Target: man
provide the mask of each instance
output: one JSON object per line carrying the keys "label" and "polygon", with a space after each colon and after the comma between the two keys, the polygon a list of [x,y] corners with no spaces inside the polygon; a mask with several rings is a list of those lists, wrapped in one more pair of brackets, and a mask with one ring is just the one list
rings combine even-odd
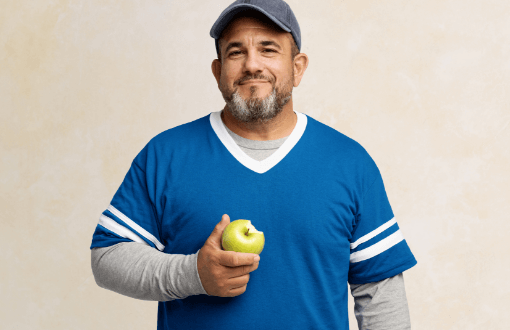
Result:
{"label": "man", "polygon": [[[101,216],[92,241],[92,266],[97,285],[134,298],[160,301],[158,309],[158,329],[222,329],[229,328],[258,329],[348,329],[347,302],[347,281],[355,298],[359,329],[410,329],[402,272],[414,266],[416,262],[395,221],[378,168],[363,148],[353,140],[293,109],[292,90],[299,85],[308,64],[308,57],[300,52],[301,38],[298,23],[289,6],[281,0],[235,1],[222,13],[211,30],[219,57],[212,62],[212,70],[226,103],[223,110],[159,134],[139,153],[107,210]],[[265,233],[266,243],[261,256],[221,250],[221,234],[231,219],[250,219],[257,228]]]}

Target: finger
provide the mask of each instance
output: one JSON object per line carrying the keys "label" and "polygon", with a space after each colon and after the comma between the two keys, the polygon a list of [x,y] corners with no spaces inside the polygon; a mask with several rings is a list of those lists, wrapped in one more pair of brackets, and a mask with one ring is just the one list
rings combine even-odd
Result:
{"label": "finger", "polygon": [[228,224],[230,223],[230,219],[228,215],[224,214],[221,219],[220,221],[215,227],[207,240],[207,241],[215,247],[220,249],[221,251],[221,238],[223,231]]}
{"label": "finger", "polygon": [[237,288],[229,290],[229,297],[233,297],[238,296],[242,294],[246,291],[247,287],[247,285],[244,285],[244,286]]}
{"label": "finger", "polygon": [[243,275],[238,277],[232,278],[227,281],[227,284],[230,289],[233,289],[241,287],[247,285],[248,281],[249,283],[250,276],[249,274],[245,274]]}
{"label": "finger", "polygon": [[249,281],[249,275],[243,275],[243,276],[229,280],[228,284],[230,288],[229,293],[229,295],[234,296],[240,295],[246,291],[247,285]]}
{"label": "finger", "polygon": [[231,267],[237,267],[247,265],[251,265],[254,263],[259,261],[260,259],[259,255],[251,253],[245,253],[230,251],[222,251],[219,257],[219,263],[224,266]]}
{"label": "finger", "polygon": [[233,278],[238,277],[243,275],[248,274],[252,272],[258,268],[259,262],[256,262],[251,265],[246,265],[233,268],[230,268],[231,271],[227,274],[229,274],[229,278]]}

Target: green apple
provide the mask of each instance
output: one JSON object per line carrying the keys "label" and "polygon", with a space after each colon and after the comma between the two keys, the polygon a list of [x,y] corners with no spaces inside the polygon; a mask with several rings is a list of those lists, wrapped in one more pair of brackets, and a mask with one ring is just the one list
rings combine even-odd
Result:
{"label": "green apple", "polygon": [[239,252],[260,254],[264,248],[265,240],[264,234],[256,229],[252,224],[250,220],[239,219],[231,222],[224,230],[222,236],[222,246],[225,251],[232,251]]}

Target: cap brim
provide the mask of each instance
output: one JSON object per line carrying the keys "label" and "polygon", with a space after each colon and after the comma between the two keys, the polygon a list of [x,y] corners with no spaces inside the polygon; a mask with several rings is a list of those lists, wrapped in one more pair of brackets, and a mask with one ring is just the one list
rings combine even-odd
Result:
{"label": "cap brim", "polygon": [[290,28],[286,26],[272,15],[268,13],[262,9],[256,6],[249,4],[239,4],[232,7],[224,11],[221,15],[216,21],[210,31],[210,36],[215,39],[219,39],[223,31],[227,26],[235,15],[240,12],[247,9],[251,9],[260,12],[285,31],[287,32],[291,32]]}

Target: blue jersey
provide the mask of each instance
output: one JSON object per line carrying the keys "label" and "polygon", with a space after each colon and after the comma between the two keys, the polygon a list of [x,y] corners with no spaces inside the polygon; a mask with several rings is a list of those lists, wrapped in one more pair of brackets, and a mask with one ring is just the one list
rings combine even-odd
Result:
{"label": "blue jersey", "polygon": [[357,142],[306,115],[299,113],[296,127],[280,148],[264,161],[252,160],[237,146],[221,122],[220,112],[214,112],[207,116],[163,132],[151,140],[137,156],[108,208],[103,213],[93,236],[92,247],[105,247],[122,242],[137,241],[169,254],[194,254],[200,249],[224,213],[232,219],[249,219],[257,229],[264,232],[266,242],[258,269],[251,273],[246,292],[236,297],[228,298],[198,295],[179,300],[158,303],[158,329],[270,329],[348,329],[348,283],[359,284],[379,281],[396,275],[414,266],[416,261],[401,233],[390,206],[379,170],[369,154]]}

